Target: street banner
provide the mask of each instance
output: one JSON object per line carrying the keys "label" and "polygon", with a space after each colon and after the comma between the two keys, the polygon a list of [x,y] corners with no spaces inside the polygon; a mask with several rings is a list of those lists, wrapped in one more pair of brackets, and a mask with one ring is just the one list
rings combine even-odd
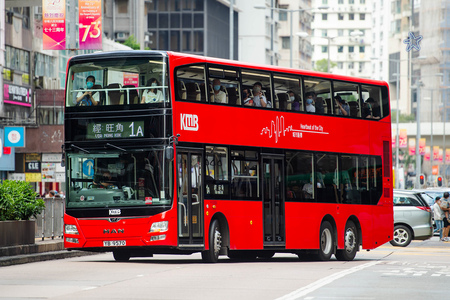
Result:
{"label": "street banner", "polygon": [[421,155],[425,155],[426,139],[424,138],[420,138],[419,141],[419,154]]}
{"label": "street banner", "polygon": [[433,161],[438,161],[439,159],[439,146],[433,146]]}
{"label": "street banner", "polygon": [[101,0],[79,0],[78,4],[79,10],[79,50],[96,50],[94,49],[102,50],[102,29],[101,25],[102,19],[101,4]]}
{"label": "street banner", "polygon": [[400,134],[399,141],[399,148],[407,148],[407,130],[405,129],[400,129],[400,131],[399,136]]}
{"label": "street banner", "polygon": [[425,153],[424,160],[426,161],[430,161],[431,151],[430,146],[426,146],[425,149]]}
{"label": "street banner", "polygon": [[43,50],[65,50],[66,46],[66,38],[65,9],[66,7],[65,0],[42,0],[43,37]]}
{"label": "street banner", "polygon": [[450,163],[450,149],[446,149],[445,154],[446,155],[445,160],[446,163]]}
{"label": "street banner", "polygon": [[439,162],[443,162],[443,148],[439,148]]}
{"label": "street banner", "polygon": [[416,153],[415,154],[416,139],[414,138],[410,138],[409,141],[409,155],[415,155]]}
{"label": "street banner", "polygon": [[438,175],[439,173],[439,166],[437,165],[433,165],[432,168],[432,175]]}

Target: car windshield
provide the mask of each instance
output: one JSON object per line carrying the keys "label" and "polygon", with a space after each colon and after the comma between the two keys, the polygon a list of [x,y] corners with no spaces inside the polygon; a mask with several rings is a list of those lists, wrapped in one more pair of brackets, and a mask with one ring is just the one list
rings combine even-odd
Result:
{"label": "car windshield", "polygon": [[68,191],[66,199],[68,208],[86,208],[113,207],[155,205],[170,205],[172,200],[173,172],[172,161],[165,159],[165,151],[156,149],[148,151],[94,153],[84,154],[67,153],[67,173]]}

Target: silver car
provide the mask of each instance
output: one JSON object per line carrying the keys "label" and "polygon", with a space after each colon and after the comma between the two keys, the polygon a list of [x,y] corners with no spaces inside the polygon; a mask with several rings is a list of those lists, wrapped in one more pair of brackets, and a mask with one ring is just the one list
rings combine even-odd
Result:
{"label": "silver car", "polygon": [[404,190],[394,190],[394,229],[393,240],[389,242],[394,246],[407,247],[412,240],[425,240],[431,238],[433,234],[432,215],[430,207],[425,198],[427,195],[421,192]]}

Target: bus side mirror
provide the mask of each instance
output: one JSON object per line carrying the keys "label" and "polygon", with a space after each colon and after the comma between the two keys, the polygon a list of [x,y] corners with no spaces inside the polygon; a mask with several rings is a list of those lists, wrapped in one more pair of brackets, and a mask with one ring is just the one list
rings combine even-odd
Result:
{"label": "bus side mirror", "polygon": [[172,160],[174,157],[174,148],[171,146],[167,146],[165,149],[165,156],[166,160]]}

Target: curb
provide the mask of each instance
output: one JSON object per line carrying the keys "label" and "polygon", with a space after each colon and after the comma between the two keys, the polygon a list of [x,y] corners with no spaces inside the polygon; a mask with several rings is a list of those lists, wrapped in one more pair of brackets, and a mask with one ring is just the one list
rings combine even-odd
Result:
{"label": "curb", "polygon": [[0,257],[0,267],[7,266],[36,262],[52,260],[69,258],[76,257],[91,255],[100,254],[97,252],[75,251],[62,250],[60,251],[55,251],[40,253],[26,254],[7,257]]}

